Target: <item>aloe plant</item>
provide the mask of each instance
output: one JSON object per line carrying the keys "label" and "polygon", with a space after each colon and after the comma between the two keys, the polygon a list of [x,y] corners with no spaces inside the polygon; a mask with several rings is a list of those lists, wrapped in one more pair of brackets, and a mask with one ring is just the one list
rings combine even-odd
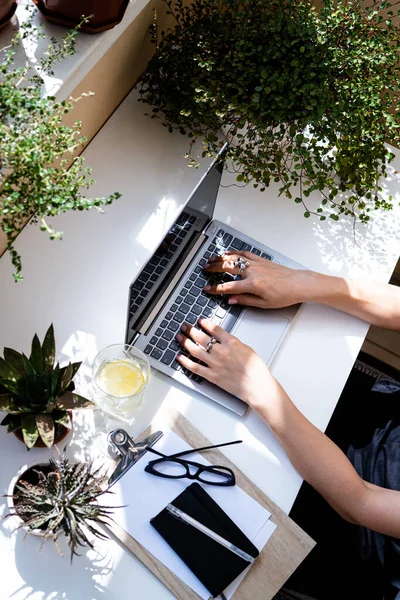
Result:
{"label": "aloe plant", "polygon": [[8,413],[0,424],[8,427],[8,432],[13,432],[21,428],[25,444],[28,449],[32,448],[38,439],[42,440],[47,447],[51,447],[54,443],[56,427],[61,426],[71,429],[71,419],[68,411],[78,408],[84,408],[93,406],[92,402],[74,392],[75,386],[72,380],[81,365],[81,362],[70,363],[66,366],[60,367],[59,363],[55,364],[55,341],[53,324],[46,333],[42,345],[36,333],[32,341],[31,353],[29,357],[10,348],[4,348],[4,359],[0,357],[0,410]]}
{"label": "aloe plant", "polygon": [[58,550],[62,554],[58,542],[59,535],[65,533],[71,553],[71,563],[74,555],[78,555],[77,548],[81,546],[88,546],[93,549],[93,544],[88,537],[88,533],[100,539],[109,539],[106,535],[93,525],[93,523],[108,525],[111,520],[110,515],[114,507],[100,505],[97,498],[108,492],[106,475],[101,473],[100,468],[93,470],[93,462],[70,463],[62,452],[57,459],[50,459],[47,469],[42,467],[28,469],[37,478],[37,482],[33,482],[26,471],[21,477],[14,488],[12,496],[13,502],[13,509],[7,516],[18,515],[22,520],[20,527],[25,527],[30,532],[40,529],[43,536],[43,543],[49,538],[54,541]]}

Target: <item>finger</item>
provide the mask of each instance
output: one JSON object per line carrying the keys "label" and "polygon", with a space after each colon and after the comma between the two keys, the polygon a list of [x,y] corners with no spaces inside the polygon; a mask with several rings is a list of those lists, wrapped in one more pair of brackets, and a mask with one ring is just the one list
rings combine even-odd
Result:
{"label": "finger", "polygon": [[185,336],[181,334],[177,334],[176,338],[179,343],[194,357],[199,359],[208,364],[209,355],[203,347],[196,344],[192,340]]}
{"label": "finger", "polygon": [[239,267],[234,264],[237,259],[233,256],[227,260],[220,261],[216,262],[207,263],[203,265],[203,270],[207,271],[207,273],[220,273],[224,272],[229,273],[233,275],[237,275],[239,271]]}
{"label": "finger", "polygon": [[[240,256],[249,260],[258,261],[262,261],[267,260],[253,253],[247,251],[243,251],[231,250],[230,251],[226,251],[224,255],[222,256],[227,260],[228,260],[234,255]],[[210,259],[207,260],[210,262]]]}
{"label": "finger", "polygon": [[237,296],[230,296],[227,302],[231,305],[238,304],[245,306],[249,306],[261,308],[267,308],[267,304],[265,300],[253,294],[241,294]]}
{"label": "finger", "polygon": [[212,285],[206,285],[202,290],[208,294],[233,294],[252,293],[252,285],[250,280],[244,279]]}
{"label": "finger", "polygon": [[[215,323],[209,319],[204,319],[199,319],[199,324],[202,328],[219,342],[222,343],[226,342],[233,337],[221,327],[220,327]],[[205,352],[208,357],[212,355],[213,352],[209,353]]]}
{"label": "finger", "polygon": [[209,380],[210,374],[210,369],[198,363],[194,362],[187,357],[181,354],[178,354],[177,359],[178,361],[183,367],[188,369],[194,373]]}
{"label": "finger", "polygon": [[180,331],[183,331],[187,337],[191,338],[198,344],[205,349],[210,340],[210,336],[206,334],[202,331],[198,329],[187,324],[183,324]]}

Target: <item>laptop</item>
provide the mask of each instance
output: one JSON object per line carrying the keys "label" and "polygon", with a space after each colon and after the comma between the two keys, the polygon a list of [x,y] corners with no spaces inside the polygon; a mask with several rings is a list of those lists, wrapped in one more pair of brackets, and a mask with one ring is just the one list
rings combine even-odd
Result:
{"label": "laptop", "polygon": [[265,361],[270,366],[298,310],[298,306],[280,310],[266,310],[236,305],[230,306],[225,296],[211,296],[201,290],[208,283],[226,282],[234,278],[228,274],[207,274],[201,269],[211,255],[223,254],[225,250],[250,251],[268,260],[290,267],[300,269],[304,267],[235,229],[213,218],[223,167],[224,147],[191,193],[182,211],[161,242],[156,251],[130,286],[126,330],[126,343],[135,346],[146,354],[152,367],[170,377],[178,384],[201,394],[240,415],[244,415],[247,409],[246,403],[182,367],[176,359],[177,353],[187,353],[178,343],[175,338],[183,322],[196,326],[200,317],[209,318],[253,348]]}

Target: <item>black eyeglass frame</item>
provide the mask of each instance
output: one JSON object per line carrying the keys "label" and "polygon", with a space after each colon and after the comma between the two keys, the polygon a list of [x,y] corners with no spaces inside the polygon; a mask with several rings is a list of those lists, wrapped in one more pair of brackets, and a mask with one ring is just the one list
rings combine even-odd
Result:
{"label": "black eyeglass frame", "polygon": [[[192,449],[170,455],[166,455],[152,448],[148,448],[149,451],[162,457],[149,462],[145,467],[145,471],[153,475],[164,478],[173,479],[179,479],[186,478],[192,480],[197,480],[208,485],[221,486],[234,486],[236,483],[235,473],[229,467],[213,465],[204,465],[195,461],[183,460],[180,457],[196,452],[200,452],[225,446],[242,443],[242,440],[236,440],[236,441],[215,445],[199,448]],[[154,466],[168,461],[177,463],[185,468],[186,474],[170,475],[157,471]],[[216,482],[205,481],[201,476],[204,472],[225,477],[226,481]],[[196,472],[192,474],[190,471],[190,466],[196,467]]]}

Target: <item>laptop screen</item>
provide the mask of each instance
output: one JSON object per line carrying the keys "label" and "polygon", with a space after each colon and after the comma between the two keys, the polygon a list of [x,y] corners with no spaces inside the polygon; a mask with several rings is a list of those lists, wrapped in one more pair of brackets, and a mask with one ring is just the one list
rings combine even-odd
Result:
{"label": "laptop screen", "polygon": [[206,215],[211,220],[213,216],[221,178],[222,177],[223,161],[219,160],[215,160],[208,170],[203,176],[194,190],[185,206],[184,210],[190,208],[202,213]]}

